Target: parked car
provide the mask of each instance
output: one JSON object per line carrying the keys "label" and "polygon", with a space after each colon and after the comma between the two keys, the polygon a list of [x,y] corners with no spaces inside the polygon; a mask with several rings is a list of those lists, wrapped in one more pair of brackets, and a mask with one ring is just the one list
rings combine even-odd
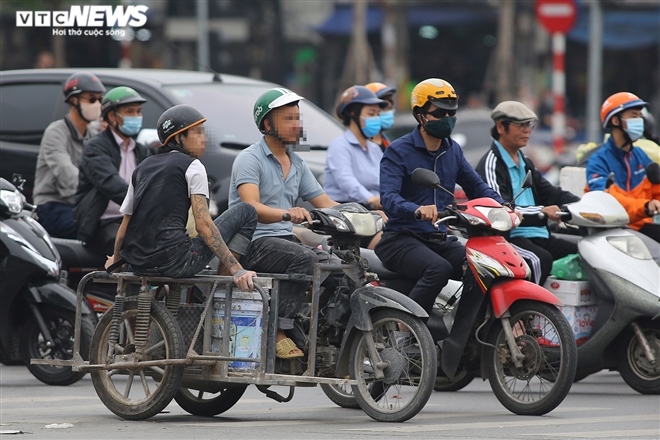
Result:
{"label": "parked car", "polygon": [[[254,123],[252,116],[253,105],[259,95],[276,84],[238,76],[201,72],[143,69],[84,69],[97,75],[108,90],[119,85],[130,86],[148,100],[142,107],[144,130],[155,130],[157,120],[164,110],[176,104],[189,104],[199,109],[208,119],[206,124],[207,148],[201,160],[205,164],[211,183],[211,194],[221,212],[227,208],[231,167],[236,156],[244,148],[259,140],[261,136]],[[10,181],[13,173],[21,173],[26,180],[25,191],[27,197],[31,196],[40,141],[46,127],[53,121],[63,117],[69,106],[63,101],[62,86],[67,77],[79,69],[33,69],[35,70],[0,71],[0,176]],[[332,140],[343,133],[343,128],[335,119],[305,99],[300,105],[306,137],[299,148],[299,152],[317,178],[321,181],[325,160],[325,151]]]}

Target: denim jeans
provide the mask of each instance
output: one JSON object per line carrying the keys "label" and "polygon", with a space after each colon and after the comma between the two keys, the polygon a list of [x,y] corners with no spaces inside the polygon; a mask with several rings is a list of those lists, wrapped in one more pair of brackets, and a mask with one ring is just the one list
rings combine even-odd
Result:
{"label": "denim jeans", "polygon": [[[237,254],[244,255],[249,248],[252,237],[257,225],[257,214],[254,207],[246,203],[239,203],[226,211],[214,220],[215,224],[228,248]],[[203,270],[214,256],[213,252],[206,244],[200,236],[193,238],[189,251],[168,265],[150,269],[135,269],[137,275],[157,275],[176,278],[182,278],[191,277]]]}
{"label": "denim jeans", "polygon": [[39,222],[51,236],[60,238],[77,239],[77,224],[74,218],[72,207],[63,203],[53,202],[49,202],[38,206],[36,210]]}
{"label": "denim jeans", "polygon": [[[292,241],[292,237],[262,237],[253,241],[247,253],[242,260],[244,268],[258,272],[282,274],[301,274],[312,275],[315,263],[328,258],[328,253]],[[278,309],[279,318],[278,323],[279,328],[286,330],[293,328],[293,318],[298,311],[310,286],[310,282],[281,281],[280,283]]]}

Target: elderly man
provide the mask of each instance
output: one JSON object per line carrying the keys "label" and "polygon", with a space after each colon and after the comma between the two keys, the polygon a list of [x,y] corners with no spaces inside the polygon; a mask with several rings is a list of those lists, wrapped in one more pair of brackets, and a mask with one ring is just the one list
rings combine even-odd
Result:
{"label": "elderly man", "polygon": [[550,272],[554,260],[577,252],[577,243],[552,236],[545,221],[535,220],[539,212],[544,212],[550,220],[559,220],[558,214],[560,205],[580,200],[577,196],[554,186],[544,178],[536,168],[531,160],[522,153],[521,149],[527,145],[532,131],[538,121],[537,115],[524,104],[514,101],[504,101],[496,106],[491,115],[495,124],[491,130],[493,141],[490,151],[483,156],[477,166],[476,171],[488,185],[498,192],[506,202],[514,202],[514,198],[521,192],[523,181],[527,172],[532,171],[532,187],[524,191],[515,201],[518,210],[524,214],[533,214],[524,217],[521,225],[510,232],[509,240],[530,265],[536,283],[543,285]]}

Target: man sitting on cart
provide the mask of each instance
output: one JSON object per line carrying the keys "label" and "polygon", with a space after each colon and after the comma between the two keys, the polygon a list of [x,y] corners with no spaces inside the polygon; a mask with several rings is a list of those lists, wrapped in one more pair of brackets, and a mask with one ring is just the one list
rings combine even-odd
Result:
{"label": "man sitting on cart", "polygon": [[[106,268],[123,258],[137,275],[190,278],[204,269],[214,255],[219,258],[220,266],[231,273],[237,286],[244,290],[253,289],[252,279],[256,274],[243,268],[236,257],[246,253],[257,224],[257,214],[255,208],[246,203],[236,204],[213,221],[208,210],[209,185],[205,167],[199,160],[205,148],[205,138],[203,124],[207,119],[197,110],[189,105],[177,105],[165,111],[158,120],[157,129],[159,138],[163,145],[157,154],[146,159],[138,165],[132,175],[127,194],[120,209],[124,216],[116,237],[114,254],[106,264]],[[191,205],[198,237],[191,239],[186,232],[186,223]]]}
{"label": "man sitting on cart", "polygon": [[[242,261],[245,267],[259,272],[312,275],[314,266],[322,258],[327,258],[327,253],[298,244],[292,230],[292,223],[311,222],[312,218],[306,209],[295,206],[298,197],[310,202],[315,208],[324,208],[338,205],[328,197],[304,161],[290,147],[298,142],[301,135],[300,112],[297,103],[304,98],[285,88],[275,88],[264,93],[257,100],[254,106],[253,117],[258,128],[264,135],[261,140],[242,151],[237,157],[233,165],[230,186],[229,207],[239,206],[244,201],[256,208],[259,222],[251,244]],[[291,330],[294,325],[293,318],[300,308],[310,283],[304,282],[283,281],[280,285],[279,312],[276,356],[282,359],[300,357],[305,355],[286,334],[284,330]],[[282,222],[284,213],[289,215],[291,222]]]}

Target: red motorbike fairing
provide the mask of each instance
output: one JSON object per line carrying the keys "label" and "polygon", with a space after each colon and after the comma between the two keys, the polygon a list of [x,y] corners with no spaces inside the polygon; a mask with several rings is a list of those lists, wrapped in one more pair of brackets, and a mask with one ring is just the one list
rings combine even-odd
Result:
{"label": "red motorbike fairing", "polygon": [[527,266],[523,259],[505,238],[500,236],[480,236],[476,237],[471,237],[466,244],[466,249],[467,259],[471,269],[481,288],[484,292],[492,285],[494,281],[502,277],[518,279],[525,279],[527,275]]}
{"label": "red motorbike fairing", "polygon": [[494,314],[499,319],[509,308],[513,303],[519,300],[533,300],[546,303],[557,306],[563,306],[562,302],[553,294],[544,288],[538,285],[523,279],[508,279],[497,283],[490,288],[490,296]]}

